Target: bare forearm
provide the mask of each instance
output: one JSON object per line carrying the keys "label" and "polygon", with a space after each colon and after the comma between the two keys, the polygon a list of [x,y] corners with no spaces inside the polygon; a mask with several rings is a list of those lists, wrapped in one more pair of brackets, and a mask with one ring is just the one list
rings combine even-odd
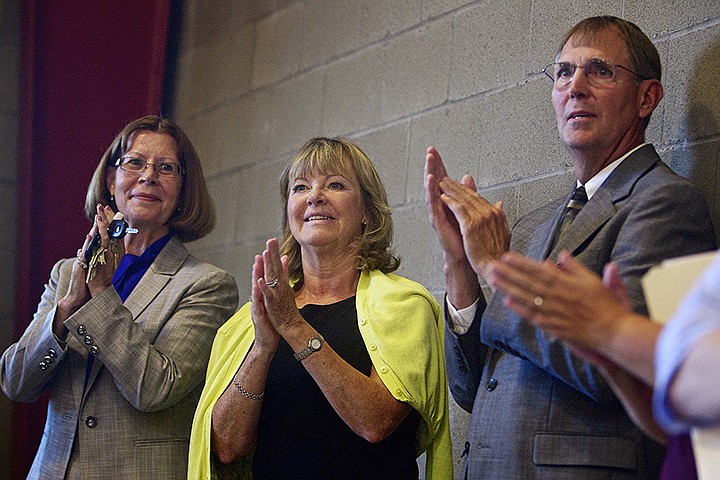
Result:
{"label": "bare forearm", "polygon": [[655,346],[661,327],[644,316],[632,313],[627,313],[623,320],[616,323],[618,327],[603,344],[597,345],[598,351],[616,364],[624,366],[631,374],[637,377],[647,385],[653,387],[655,374],[654,363],[654,354]]}
{"label": "bare forearm", "polygon": [[230,463],[250,453],[256,441],[258,422],[262,405],[261,395],[264,391],[268,370],[274,354],[260,351],[256,348],[252,348],[230,384],[214,406],[212,416],[212,447],[220,461],[224,463]]}

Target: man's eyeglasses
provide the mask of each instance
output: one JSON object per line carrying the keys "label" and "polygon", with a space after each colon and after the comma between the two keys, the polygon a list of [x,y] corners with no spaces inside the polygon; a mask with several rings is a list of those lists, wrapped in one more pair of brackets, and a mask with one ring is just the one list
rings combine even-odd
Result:
{"label": "man's eyeglasses", "polygon": [[140,174],[151,165],[157,174],[164,177],[180,177],[183,173],[182,167],[178,163],[171,162],[149,163],[141,158],[131,157],[122,157],[116,161],[115,166],[120,168],[127,173]]}
{"label": "man's eyeglasses", "polygon": [[650,79],[633,71],[619,64],[613,64],[601,59],[591,59],[583,65],[577,65],[565,62],[553,63],[543,69],[543,73],[552,80],[556,88],[566,86],[571,82],[575,75],[577,68],[582,68],[585,75],[589,83],[596,86],[608,85],[615,80],[618,69],[623,69],[643,80]]}

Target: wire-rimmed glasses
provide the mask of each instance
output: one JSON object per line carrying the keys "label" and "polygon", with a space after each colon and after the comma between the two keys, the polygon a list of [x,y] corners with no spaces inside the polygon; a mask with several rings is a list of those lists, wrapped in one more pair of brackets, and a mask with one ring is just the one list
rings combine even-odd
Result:
{"label": "wire-rimmed glasses", "polygon": [[594,58],[589,60],[583,65],[578,65],[567,62],[561,62],[551,63],[543,69],[543,73],[551,79],[557,88],[561,88],[567,86],[573,79],[578,68],[582,69],[589,83],[596,86],[601,86],[610,84],[615,80],[618,69],[623,69],[643,80],[648,80],[649,78],[639,74],[620,64],[614,64],[601,59]]}
{"label": "wire-rimmed glasses", "polygon": [[152,166],[157,174],[164,177],[180,177],[183,173],[182,167],[177,163],[164,161],[157,163],[148,163],[145,159],[134,157],[121,157],[116,161],[115,165],[127,173],[138,174],[142,173],[148,166]]}

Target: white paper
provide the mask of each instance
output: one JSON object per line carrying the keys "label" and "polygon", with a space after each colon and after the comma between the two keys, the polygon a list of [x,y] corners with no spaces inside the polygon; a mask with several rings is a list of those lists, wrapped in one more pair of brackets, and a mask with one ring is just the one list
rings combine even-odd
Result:
{"label": "white paper", "polygon": [[[663,324],[670,319],[680,301],[690,289],[696,279],[714,258],[718,252],[713,251],[704,253],[667,260],[649,270],[641,281],[649,313],[653,320]],[[720,428],[713,429],[692,429],[691,436],[699,480],[720,480]]]}

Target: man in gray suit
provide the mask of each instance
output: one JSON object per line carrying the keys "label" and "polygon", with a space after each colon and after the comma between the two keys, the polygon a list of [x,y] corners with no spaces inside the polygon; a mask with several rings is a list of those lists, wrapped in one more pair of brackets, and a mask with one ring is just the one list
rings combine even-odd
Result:
{"label": "man in gray suit", "polygon": [[[565,35],[555,61],[544,70],[553,82],[552,97],[560,137],[573,158],[577,188],[570,194],[524,216],[510,231],[500,202],[492,204],[476,193],[474,180],[466,174],[459,182],[448,178],[439,153],[431,146],[426,157],[425,188],[430,220],[443,248],[446,285],[446,359],[451,391],[458,404],[472,414],[465,450],[465,478],[510,479],[548,479],[657,478],[663,449],[633,426],[609,383],[591,364],[505,307],[502,295],[493,291],[486,302],[478,280],[488,263],[510,249],[536,259],[554,258],[562,250],[570,251],[584,264],[600,274],[605,264],[614,260],[636,311],[647,313],[639,279],[653,265],[666,258],[713,249],[715,240],[706,202],[698,190],[667,167],[644,137],[649,118],[663,96],[659,54],[645,34],[634,24],[614,17],[596,17],[583,20]],[[542,308],[542,297],[535,298],[536,306]]]}

